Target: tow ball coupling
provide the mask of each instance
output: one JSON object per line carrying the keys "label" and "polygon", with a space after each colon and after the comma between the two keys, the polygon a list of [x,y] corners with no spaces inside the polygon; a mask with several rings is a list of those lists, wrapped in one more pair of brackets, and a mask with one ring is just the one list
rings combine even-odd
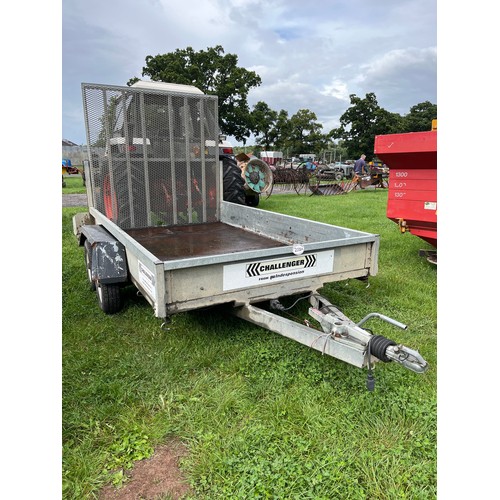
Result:
{"label": "tow ball coupling", "polygon": [[372,318],[377,318],[404,330],[408,326],[387,316],[377,313],[370,313],[356,324],[349,319],[337,308],[320,295],[313,295],[309,298],[312,306],[309,310],[309,314],[320,323],[322,329],[329,338],[342,342],[346,346],[351,344],[353,348],[362,349],[364,353],[365,364],[371,371],[372,356],[384,362],[394,361],[413,372],[422,373],[426,371],[428,367],[427,363],[418,351],[397,343],[380,335],[374,335],[360,326]]}

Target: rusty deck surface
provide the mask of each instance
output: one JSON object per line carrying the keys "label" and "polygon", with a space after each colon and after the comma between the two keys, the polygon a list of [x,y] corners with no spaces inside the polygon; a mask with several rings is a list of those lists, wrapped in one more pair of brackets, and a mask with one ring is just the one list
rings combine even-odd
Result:
{"label": "rusty deck surface", "polygon": [[187,258],[217,255],[252,250],[257,250],[284,246],[285,244],[264,236],[219,222],[193,225],[162,227],[155,227],[135,229],[128,229],[126,232],[160,260],[165,261]]}

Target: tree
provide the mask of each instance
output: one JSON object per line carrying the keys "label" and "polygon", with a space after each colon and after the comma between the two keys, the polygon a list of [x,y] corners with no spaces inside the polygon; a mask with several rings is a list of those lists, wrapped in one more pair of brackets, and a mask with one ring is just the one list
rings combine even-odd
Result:
{"label": "tree", "polygon": [[410,108],[409,114],[403,117],[403,132],[409,132],[426,131],[431,130],[432,122],[433,119],[437,119],[437,105],[433,104],[429,101],[425,101]]}
{"label": "tree", "polygon": [[281,110],[278,114],[275,122],[275,126],[273,131],[273,135],[275,138],[275,147],[279,150],[285,151],[289,152],[289,148],[288,139],[291,132],[291,128],[287,110]]}
{"label": "tree", "polygon": [[276,135],[276,122],[278,118],[278,113],[274,111],[263,101],[259,101],[254,107],[251,113],[251,130],[255,137],[257,144],[264,146],[265,150],[270,149],[271,144],[275,143]]}
{"label": "tree", "polygon": [[342,139],[348,153],[351,158],[358,158],[362,153],[366,154],[369,160],[373,156],[375,136],[379,135],[402,132],[402,120],[399,114],[389,112],[379,106],[376,97],[374,93],[368,93],[363,100],[354,94],[350,95],[350,101],[351,105],[340,118],[340,127],[331,131],[329,137]]}
{"label": "tree", "polygon": [[[182,50],[178,49],[174,52],[146,57],[146,65],[142,70],[142,76],[147,76],[156,81],[193,85],[209,95],[217,95],[219,106],[219,126],[222,133],[233,136],[239,141],[245,142],[250,134],[250,114],[247,99],[250,89],[261,85],[261,78],[256,73],[237,66],[238,58],[235,54],[225,54],[221,45],[196,52],[190,47]],[[128,81],[129,85],[137,81],[136,77]]]}
{"label": "tree", "polygon": [[289,123],[288,136],[284,143],[290,148],[292,153],[309,152],[318,151],[322,148],[324,137],[321,133],[322,126],[317,120],[315,113],[307,109],[300,109],[290,119]]}
{"label": "tree", "polygon": [[363,100],[354,94],[350,95],[351,105],[340,118],[340,127],[329,132],[329,137],[343,139],[349,155],[354,158],[365,152],[369,160],[373,156],[375,136],[388,134],[431,130],[432,119],[437,118],[437,106],[427,101],[416,105],[411,108],[409,114],[403,117],[396,113],[392,113],[380,107],[374,93],[368,93]]}

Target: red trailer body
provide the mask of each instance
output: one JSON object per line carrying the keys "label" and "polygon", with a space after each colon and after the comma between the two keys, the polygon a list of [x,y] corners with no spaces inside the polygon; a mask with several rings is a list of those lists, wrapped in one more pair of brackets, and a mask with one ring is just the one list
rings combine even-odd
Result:
{"label": "red trailer body", "polygon": [[387,217],[398,224],[402,232],[408,231],[412,234],[419,237],[437,248],[437,130],[430,131],[383,135],[376,136],[374,152],[389,168],[389,183],[387,213]]}

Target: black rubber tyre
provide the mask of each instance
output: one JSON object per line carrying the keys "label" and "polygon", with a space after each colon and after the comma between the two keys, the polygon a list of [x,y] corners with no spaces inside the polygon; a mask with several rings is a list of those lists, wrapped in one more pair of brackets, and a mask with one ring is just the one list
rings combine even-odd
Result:
{"label": "black rubber tyre", "polygon": [[245,203],[247,206],[256,207],[259,205],[260,197],[258,194],[245,194]]}
{"label": "black rubber tyre", "polygon": [[344,176],[342,172],[336,172],[335,175],[335,180],[340,181],[342,180]]}
{"label": "black rubber tyre", "polygon": [[103,284],[97,281],[96,289],[99,305],[103,312],[107,314],[114,314],[120,311],[123,308],[120,286],[116,284]]}
{"label": "black rubber tyre", "polygon": [[96,287],[95,283],[92,279],[91,271],[92,259],[92,249],[89,241],[85,239],[84,246],[84,252],[85,262],[88,280],[89,280],[91,290],[95,291]]}
{"label": "black rubber tyre", "polygon": [[235,159],[228,155],[220,155],[220,159],[223,164],[223,200],[234,203],[244,205],[246,204],[245,198],[244,181],[241,174],[241,169],[239,168]]}

